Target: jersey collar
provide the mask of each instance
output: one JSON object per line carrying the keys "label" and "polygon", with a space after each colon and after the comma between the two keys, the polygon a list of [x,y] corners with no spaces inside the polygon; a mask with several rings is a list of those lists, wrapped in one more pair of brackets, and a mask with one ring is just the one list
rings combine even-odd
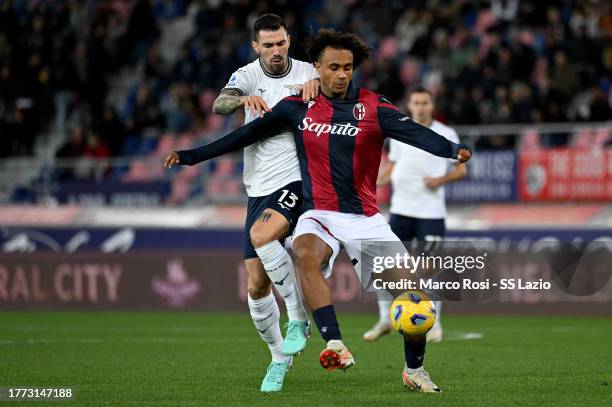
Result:
{"label": "jersey collar", "polygon": [[321,92],[321,95],[325,98],[331,102],[336,101],[355,100],[359,98],[359,90],[360,89],[355,86],[354,85],[352,81],[351,81],[348,86],[346,97],[343,99],[334,99],[329,97],[325,95]]}
{"label": "jersey collar", "polygon": [[282,78],[288,75],[288,74],[291,70],[292,66],[292,58],[288,57],[288,65],[286,71],[279,74],[275,74],[268,72],[260,58],[258,58],[261,67],[265,75],[271,78]]}
{"label": "jersey collar", "polygon": [[358,99],[359,91],[359,89],[355,86],[354,85],[352,81],[349,84],[347,92],[346,99],[352,100],[357,99]]}

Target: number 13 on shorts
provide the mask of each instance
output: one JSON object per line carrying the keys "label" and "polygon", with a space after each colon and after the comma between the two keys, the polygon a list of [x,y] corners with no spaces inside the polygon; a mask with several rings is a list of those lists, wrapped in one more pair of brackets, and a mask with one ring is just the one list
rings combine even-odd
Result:
{"label": "number 13 on shorts", "polygon": [[279,205],[283,208],[287,210],[294,208],[299,200],[299,198],[295,193],[291,192],[287,189],[284,189],[282,194],[278,200]]}

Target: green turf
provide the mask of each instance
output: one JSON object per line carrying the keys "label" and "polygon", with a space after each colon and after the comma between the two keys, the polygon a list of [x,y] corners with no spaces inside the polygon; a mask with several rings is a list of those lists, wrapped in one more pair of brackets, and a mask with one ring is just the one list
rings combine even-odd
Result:
{"label": "green turf", "polygon": [[[612,405],[612,320],[576,317],[558,318],[528,317],[444,317],[444,329],[450,340],[464,332],[483,333],[482,339],[446,341],[428,346],[426,365],[432,377],[443,388],[443,394],[417,394],[406,391],[401,384],[403,353],[400,336],[389,336],[376,343],[364,343],[359,336],[373,322],[374,316],[340,315],[340,321],[345,341],[356,358],[357,365],[346,373],[338,371],[328,372],[320,368],[317,357],[324,344],[316,331],[305,352],[298,358],[287,379],[282,394],[259,394],[259,385],[269,358],[267,349],[256,333],[247,314],[165,313],[30,312],[0,312],[0,386],[69,386],[75,389],[79,401],[64,402],[65,405],[198,405],[408,405],[412,406],[587,405]],[[18,402],[20,406],[42,404]]]}

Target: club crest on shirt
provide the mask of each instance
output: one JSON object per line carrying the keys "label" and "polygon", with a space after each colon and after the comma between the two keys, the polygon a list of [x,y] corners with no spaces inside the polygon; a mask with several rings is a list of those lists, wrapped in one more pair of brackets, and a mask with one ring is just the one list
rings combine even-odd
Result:
{"label": "club crest on shirt", "polygon": [[361,103],[356,103],[353,109],[353,113],[354,117],[358,120],[362,120],[364,118],[365,114],[365,106]]}
{"label": "club crest on shirt", "polygon": [[291,97],[292,96],[298,96],[301,92],[301,86],[299,85],[285,85],[283,86],[287,89],[289,89]]}

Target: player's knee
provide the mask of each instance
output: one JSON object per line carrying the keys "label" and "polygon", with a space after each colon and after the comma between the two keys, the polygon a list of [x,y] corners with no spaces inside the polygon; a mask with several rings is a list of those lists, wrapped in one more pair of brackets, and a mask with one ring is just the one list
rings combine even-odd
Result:
{"label": "player's knee", "polygon": [[251,229],[249,234],[252,245],[256,248],[259,248],[269,243],[274,240],[274,238],[271,233],[264,228],[256,226],[253,226]]}
{"label": "player's knee", "polygon": [[296,264],[301,273],[306,275],[311,272],[316,271],[320,268],[320,256],[316,249],[308,246],[302,246],[298,245],[297,247],[294,247],[294,251],[296,258]]}

